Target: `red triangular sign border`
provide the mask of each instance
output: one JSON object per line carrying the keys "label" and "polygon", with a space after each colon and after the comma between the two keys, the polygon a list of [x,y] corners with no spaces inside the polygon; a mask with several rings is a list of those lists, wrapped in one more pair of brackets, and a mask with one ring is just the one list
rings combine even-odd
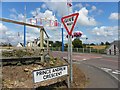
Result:
{"label": "red triangular sign border", "polygon": [[[79,15],[79,13],[75,13],[67,16],[62,17],[61,20],[63,24],[69,35],[72,35],[72,32],[76,23],[77,19]],[[68,18],[72,16],[76,16],[76,17],[72,26],[71,30],[69,31],[65,23],[64,24],[64,19],[67,18]]]}

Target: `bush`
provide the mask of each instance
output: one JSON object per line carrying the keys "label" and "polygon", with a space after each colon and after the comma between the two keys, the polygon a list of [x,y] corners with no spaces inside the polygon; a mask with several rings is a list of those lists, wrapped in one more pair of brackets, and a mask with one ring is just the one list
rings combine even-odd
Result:
{"label": "bush", "polygon": [[4,51],[2,53],[3,58],[4,57],[10,57],[14,56],[12,52]]}

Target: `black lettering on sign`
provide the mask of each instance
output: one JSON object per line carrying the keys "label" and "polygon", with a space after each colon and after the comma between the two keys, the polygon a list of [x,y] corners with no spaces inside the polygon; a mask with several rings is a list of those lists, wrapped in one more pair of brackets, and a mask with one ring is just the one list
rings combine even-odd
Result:
{"label": "black lettering on sign", "polygon": [[67,25],[72,25],[73,23],[74,22],[71,22],[67,23]]}
{"label": "black lettering on sign", "polygon": [[47,79],[47,75],[45,75],[44,74],[43,79]]}
{"label": "black lettering on sign", "polygon": [[54,68],[53,71],[54,72],[62,70],[62,67],[57,67],[59,68]]}
{"label": "black lettering on sign", "polygon": [[47,74],[51,73],[51,70],[49,69],[45,70],[39,71],[36,73],[36,76],[41,75]]}
{"label": "black lettering on sign", "polygon": [[63,67],[63,71],[64,70],[67,68]]}
{"label": "black lettering on sign", "polygon": [[67,18],[64,20],[65,23],[74,21],[74,15],[73,17]]}
{"label": "black lettering on sign", "polygon": [[36,76],[41,75],[43,73],[39,71],[36,73]]}
{"label": "black lettering on sign", "polygon": [[61,75],[62,73],[62,71],[61,71],[59,72],[58,72],[50,74],[44,75],[43,78],[44,80],[47,79],[53,78]]}

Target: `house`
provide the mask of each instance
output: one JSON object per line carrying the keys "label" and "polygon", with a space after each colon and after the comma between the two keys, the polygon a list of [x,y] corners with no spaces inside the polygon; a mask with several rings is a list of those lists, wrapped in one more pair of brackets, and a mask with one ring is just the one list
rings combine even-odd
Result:
{"label": "house", "polygon": [[[39,47],[40,45],[40,39],[33,39],[35,40],[27,43],[27,47]],[[44,45],[47,46],[47,41],[46,43],[44,39]]]}
{"label": "house", "polygon": [[120,54],[120,50],[119,46],[120,44],[120,40],[119,40],[112,42],[110,46],[106,49],[107,53],[107,55],[119,55]]}
{"label": "house", "polygon": [[27,45],[27,47],[33,47],[34,43],[32,42],[28,42]]}
{"label": "house", "polygon": [[18,43],[16,47],[23,47],[23,44],[22,43]]}

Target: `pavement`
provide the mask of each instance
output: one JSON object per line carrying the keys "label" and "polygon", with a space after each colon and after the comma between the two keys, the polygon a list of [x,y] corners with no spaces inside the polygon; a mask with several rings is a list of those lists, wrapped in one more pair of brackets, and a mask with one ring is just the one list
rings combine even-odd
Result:
{"label": "pavement", "polygon": [[[82,53],[81,53],[73,53],[72,55],[72,59],[75,64],[76,62],[76,65],[78,65],[80,69],[84,72],[86,76],[89,80],[88,80],[89,82],[86,88],[118,88],[118,82],[120,82],[119,78],[118,77],[120,74],[120,70],[119,72],[118,65],[119,61],[118,60],[118,56],[114,56],[99,54]],[[67,59],[67,52],[52,52],[52,54],[53,56],[62,58]]]}
{"label": "pavement", "polygon": [[101,70],[99,70],[99,69],[85,64],[81,63],[76,63],[79,67],[85,74],[87,78],[88,84],[87,82],[86,88],[118,88],[118,84],[116,80],[115,80],[110,76],[106,73]]}

